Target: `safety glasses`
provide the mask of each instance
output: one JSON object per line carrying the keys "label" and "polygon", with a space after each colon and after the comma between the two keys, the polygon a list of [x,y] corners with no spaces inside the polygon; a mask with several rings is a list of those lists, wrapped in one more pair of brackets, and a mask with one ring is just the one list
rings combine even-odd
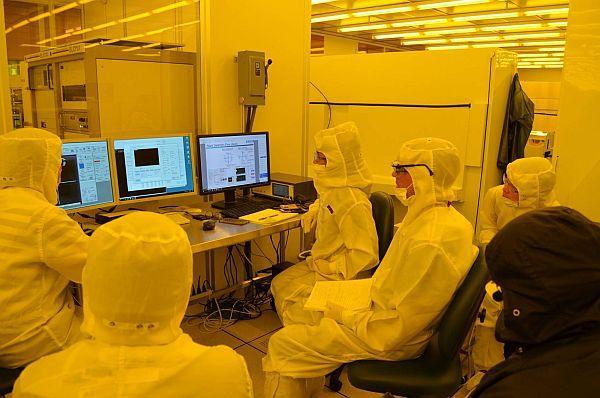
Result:
{"label": "safety glasses", "polygon": [[407,172],[406,168],[419,167],[425,167],[428,171],[430,176],[433,176],[434,174],[430,167],[427,165],[422,163],[416,164],[400,164],[397,162],[393,162],[391,166],[397,174],[401,173],[405,173]]}

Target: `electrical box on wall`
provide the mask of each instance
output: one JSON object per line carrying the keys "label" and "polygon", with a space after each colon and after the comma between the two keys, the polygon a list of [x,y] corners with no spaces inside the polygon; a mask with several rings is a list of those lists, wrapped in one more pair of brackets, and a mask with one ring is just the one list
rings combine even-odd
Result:
{"label": "electrical box on wall", "polygon": [[240,104],[251,106],[252,105],[265,105],[265,99],[266,78],[265,61],[265,53],[254,51],[242,51],[238,53],[238,76],[239,98]]}

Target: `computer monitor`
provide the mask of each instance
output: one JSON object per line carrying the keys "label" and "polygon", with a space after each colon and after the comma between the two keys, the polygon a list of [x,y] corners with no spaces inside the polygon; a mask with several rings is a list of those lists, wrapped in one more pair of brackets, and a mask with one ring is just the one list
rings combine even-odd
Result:
{"label": "computer monitor", "polygon": [[160,196],[189,194],[194,192],[194,179],[190,135],[181,135],[179,136],[172,136],[145,138],[114,139],[113,144],[114,148],[119,201],[138,200]]}
{"label": "computer monitor", "polygon": [[225,193],[225,201],[216,205],[219,209],[235,202],[235,189],[261,186],[270,184],[270,165],[268,132],[260,132],[256,133],[223,134],[213,135],[200,135],[198,139],[200,194]]}
{"label": "computer monitor", "polygon": [[114,202],[110,160],[107,140],[86,140],[84,141],[68,141],[63,143],[62,150],[63,165],[58,190],[58,206],[68,211],[73,211],[110,204]]}

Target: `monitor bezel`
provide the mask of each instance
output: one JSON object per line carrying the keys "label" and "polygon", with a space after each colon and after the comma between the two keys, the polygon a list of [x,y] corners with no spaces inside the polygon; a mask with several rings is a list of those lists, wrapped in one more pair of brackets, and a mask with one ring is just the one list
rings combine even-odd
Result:
{"label": "monitor bezel", "polygon": [[63,154],[62,151],[63,144],[94,142],[105,142],[107,146],[111,187],[113,197],[113,201],[100,204],[97,204],[70,209],[66,209],[56,204],[56,206],[63,210],[68,214],[76,214],[82,212],[99,209],[116,205],[117,204],[116,195],[116,186],[114,178],[114,173],[115,171],[113,165],[115,165],[113,157],[114,155],[110,140],[107,138],[95,137],[97,138],[83,138],[79,139],[75,138],[67,139],[62,139],[61,150],[61,158]]}
{"label": "monitor bezel", "polygon": [[[154,135],[140,134],[117,135],[109,137],[112,150],[112,155],[114,164],[113,177],[115,184],[115,203],[120,206],[124,206],[136,203],[169,200],[174,198],[178,198],[194,196],[198,196],[198,188],[196,170],[197,168],[195,156],[196,149],[194,148],[195,144],[194,133],[163,133]],[[140,198],[124,200],[120,198],[118,186],[117,169],[115,153],[115,141],[124,140],[152,139],[161,138],[185,137],[184,136],[190,137],[190,148],[192,163],[192,177],[194,189],[190,192],[178,193],[170,193],[148,196]]]}
{"label": "monitor bezel", "polygon": [[[212,195],[222,193],[228,190],[231,190],[257,187],[271,185],[271,167],[270,148],[269,131],[257,131],[259,132],[239,133],[230,133],[208,134],[199,134],[196,141],[198,164],[197,168],[198,192],[201,195]],[[268,178],[267,182],[250,184],[238,185],[234,187],[215,190],[209,190],[205,191],[203,188],[202,173],[201,171],[202,163],[200,151],[200,138],[212,138],[234,136],[255,135],[262,134],[266,136],[268,164],[267,165]]]}

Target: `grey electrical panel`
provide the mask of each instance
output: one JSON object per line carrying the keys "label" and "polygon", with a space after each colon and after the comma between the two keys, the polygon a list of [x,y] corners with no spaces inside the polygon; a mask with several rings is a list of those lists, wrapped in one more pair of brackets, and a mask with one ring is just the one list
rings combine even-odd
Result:
{"label": "grey electrical panel", "polygon": [[240,104],[247,105],[265,105],[266,74],[265,67],[265,53],[254,51],[242,51],[238,53],[238,76],[239,98]]}

